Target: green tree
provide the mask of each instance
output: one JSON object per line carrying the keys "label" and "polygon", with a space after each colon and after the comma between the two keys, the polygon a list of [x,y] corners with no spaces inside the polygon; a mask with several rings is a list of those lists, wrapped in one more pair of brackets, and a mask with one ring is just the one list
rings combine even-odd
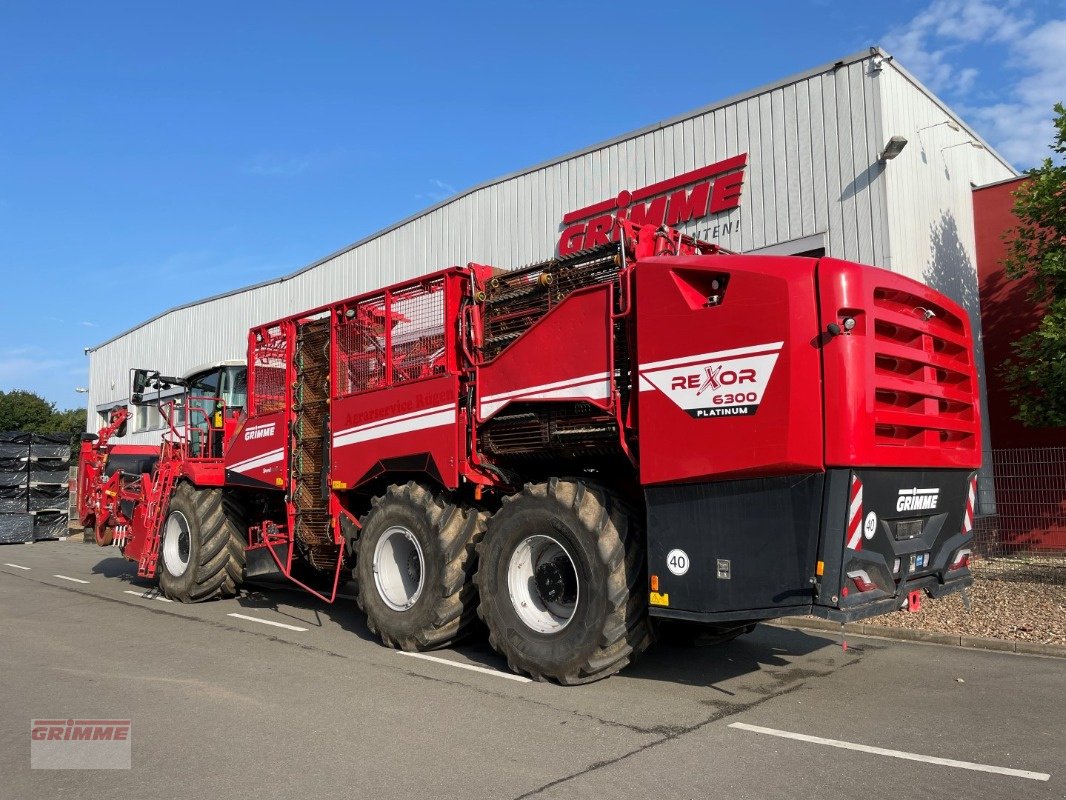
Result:
{"label": "green tree", "polygon": [[53,416],[53,432],[67,434],[71,438],[72,447],[77,448],[81,434],[86,431],[87,413],[85,408],[69,409],[58,412]]}
{"label": "green tree", "polygon": [[85,431],[87,415],[86,409],[69,409],[59,412],[54,405],[33,392],[21,390],[14,390],[10,392],[0,392],[0,431],[18,431],[40,433],[56,433],[65,434],[70,437],[72,447],[77,448],[81,434]]}
{"label": "green tree", "polygon": [[0,392],[0,431],[52,432],[56,410],[55,406],[35,393],[22,390],[13,390],[9,392]]}
{"label": "green tree", "polygon": [[1059,102],[1054,106],[1056,137],[1050,147],[1057,157],[1044,159],[1042,165],[1027,172],[1028,179],[1014,194],[1014,213],[1018,220],[1017,226],[1008,232],[1008,252],[1005,262],[1007,275],[1012,278],[1032,277],[1033,282],[1030,297],[1036,311],[1042,315],[1036,329],[1012,344],[1013,357],[1004,362],[1003,373],[1018,420],[1028,427],[1066,427],[1066,162],[1066,108]]}

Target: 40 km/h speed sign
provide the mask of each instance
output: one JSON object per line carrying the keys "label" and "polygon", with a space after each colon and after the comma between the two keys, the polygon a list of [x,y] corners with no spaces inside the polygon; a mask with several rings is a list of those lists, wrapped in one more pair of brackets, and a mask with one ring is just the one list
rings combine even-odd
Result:
{"label": "40 km/h speed sign", "polygon": [[686,551],[679,549],[673,549],[667,555],[667,567],[672,574],[679,576],[686,574],[690,566],[690,561]]}

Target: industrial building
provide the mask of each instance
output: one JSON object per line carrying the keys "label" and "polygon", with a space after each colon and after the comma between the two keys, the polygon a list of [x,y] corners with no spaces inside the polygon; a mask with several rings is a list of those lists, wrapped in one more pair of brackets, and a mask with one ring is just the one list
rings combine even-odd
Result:
{"label": "industrial building", "polygon": [[[825,255],[881,266],[925,282],[963,304],[980,330],[972,187],[1013,178],[1018,172],[884,50],[871,48],[777,82],[479,185],[283,277],[167,310],[90,350],[89,429],[100,427],[111,407],[127,402],[129,369],[136,365],[179,375],[208,362],[244,357],[249,326],[448,266],[473,261],[512,268],[599,243],[611,236],[613,215],[671,224],[689,234],[746,253]],[[158,441],[163,423],[153,408],[140,407],[125,441]]]}

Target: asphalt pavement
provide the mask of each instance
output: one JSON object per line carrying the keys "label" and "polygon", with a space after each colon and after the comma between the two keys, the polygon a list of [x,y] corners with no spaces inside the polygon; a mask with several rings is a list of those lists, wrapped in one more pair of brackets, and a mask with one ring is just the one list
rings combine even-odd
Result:
{"label": "asphalt pavement", "polygon": [[[845,651],[838,636],[763,626],[729,644],[704,649],[657,645],[635,665],[607,680],[575,689],[533,682],[513,676],[483,639],[421,658],[386,649],[368,631],[352,599],[328,605],[302,593],[253,587],[237,599],[188,606],[161,600],[116,551],[68,541],[0,547],[0,798],[354,798],[788,798],[1066,798],[1066,660],[854,637]],[[131,719],[131,770],[31,770],[30,721],[40,719]]]}

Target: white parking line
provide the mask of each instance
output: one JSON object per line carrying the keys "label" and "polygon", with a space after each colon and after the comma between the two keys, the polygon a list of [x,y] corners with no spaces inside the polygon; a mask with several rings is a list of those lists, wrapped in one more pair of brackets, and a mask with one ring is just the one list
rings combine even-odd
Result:
{"label": "white parking line", "polygon": [[304,632],[309,629],[287,624],[259,618],[238,613],[229,613],[228,616],[250,621],[253,621],[290,630]]}
{"label": "white parking line", "polygon": [[52,576],[54,577],[81,584],[87,584],[90,582],[81,579],[73,578],[68,576],[56,574]]}
{"label": "white parking line", "polygon": [[936,757],[825,738],[796,733],[736,722],[729,725],[729,727],[773,736],[896,758],[976,771],[999,774],[1041,781],[1049,781],[1050,775],[1045,773],[1001,767],[990,765]]}
{"label": "white parking line", "polygon": [[165,602],[172,602],[170,599],[157,594],[152,594],[150,589],[144,592],[140,592],[132,590],[124,590],[124,593],[137,596],[143,599],[153,599]]}
{"label": "white parking line", "polygon": [[450,666],[468,670],[525,683],[532,682],[530,678],[493,669],[472,665],[465,664],[422,653],[410,652],[398,650],[396,652],[402,655],[418,658]]}
{"label": "white parking line", "polygon": [[12,563],[4,563],[5,566],[11,567],[23,570],[29,570],[32,568]]}

